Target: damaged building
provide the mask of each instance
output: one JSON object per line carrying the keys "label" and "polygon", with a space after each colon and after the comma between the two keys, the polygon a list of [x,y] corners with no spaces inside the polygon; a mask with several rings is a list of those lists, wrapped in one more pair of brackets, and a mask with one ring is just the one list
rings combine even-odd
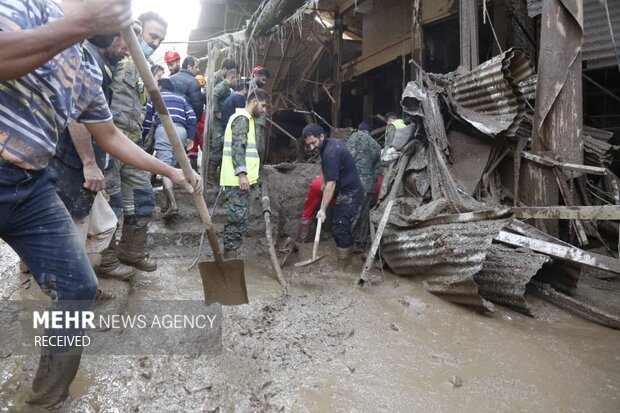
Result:
{"label": "damaged building", "polygon": [[[618,275],[618,222],[620,215],[618,184],[618,133],[620,129],[620,61],[617,48],[620,35],[620,3],[592,0],[405,1],[401,0],[278,0],[246,2],[204,0],[199,26],[190,40],[211,39],[190,44],[189,54],[208,57],[207,74],[225,57],[235,57],[246,74],[255,64],[267,67],[273,75],[267,87],[272,97],[267,143],[267,164],[307,162],[297,141],[306,122],[317,122],[345,141],[359,121],[373,119],[377,127],[372,134],[381,144],[385,129],[382,114],[392,110],[402,113],[409,127],[398,131],[395,145],[399,155],[386,174],[379,202],[370,216],[375,228],[386,218],[378,255],[396,275],[426,277],[425,288],[451,301],[485,311],[493,311],[495,302],[532,316],[525,292],[535,292],[608,326],[620,327],[620,318],[574,298],[584,267]],[[280,236],[291,235],[292,228],[280,229]]]}

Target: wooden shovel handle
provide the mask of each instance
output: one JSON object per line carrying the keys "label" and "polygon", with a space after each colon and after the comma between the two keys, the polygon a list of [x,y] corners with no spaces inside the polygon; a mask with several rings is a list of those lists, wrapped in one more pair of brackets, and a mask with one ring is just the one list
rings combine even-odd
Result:
{"label": "wooden shovel handle", "polygon": [[[173,149],[175,156],[179,163],[187,181],[194,185],[195,183],[195,176],[183,147],[156,82],[151,72],[146,58],[143,53],[133,29],[130,27],[122,31],[122,35],[129,49],[132,58],[143,81],[157,113],[165,130]],[[218,239],[215,233],[206,204],[202,195],[195,192],[192,195],[202,223],[207,232],[207,237],[212,249],[215,260],[219,263],[223,262],[223,258]]]}

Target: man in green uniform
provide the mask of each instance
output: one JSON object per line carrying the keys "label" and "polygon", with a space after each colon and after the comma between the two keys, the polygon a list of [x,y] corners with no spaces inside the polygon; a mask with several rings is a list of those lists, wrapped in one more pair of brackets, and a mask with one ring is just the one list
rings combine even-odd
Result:
{"label": "man in green uniform", "polygon": [[227,70],[226,79],[218,84],[213,91],[213,127],[211,149],[207,175],[210,182],[215,182],[217,175],[217,168],[221,165],[222,158],[223,138],[225,125],[222,124],[221,117],[221,111],[225,101],[231,94],[231,88],[236,87],[239,77],[238,73],[235,69]]}
{"label": "man in green uniform", "polygon": [[[147,226],[155,208],[154,195],[150,180],[150,173],[133,167],[123,162],[111,158],[106,169],[106,191],[110,196],[110,205],[117,215],[124,213],[122,236],[117,248],[115,238],[102,256],[101,264],[95,269],[97,274],[104,277],[112,275],[120,262],[143,271],[155,271],[158,263],[146,254]],[[143,111],[146,100],[146,91],[132,58],[127,58],[118,63],[111,85],[112,96],[110,107],[115,125],[136,144],[142,146],[142,133]],[[156,50],[166,36],[167,24],[159,15],[149,12],[141,15],[138,19],[143,25],[141,44],[144,53],[148,57]]]}
{"label": "man in green uniform", "polygon": [[224,146],[220,178],[220,186],[225,187],[227,202],[227,221],[224,228],[224,258],[235,258],[241,245],[243,235],[248,229],[250,193],[251,186],[257,183],[259,178],[260,161],[257,149],[258,145],[254,119],[266,112],[269,97],[266,91],[258,89],[251,93],[248,97],[245,108],[238,108],[235,114],[231,116],[225,130],[224,139]]}
{"label": "man in green uniform", "polygon": [[381,148],[371,135],[372,123],[365,121],[360,124],[357,132],[354,132],[348,139],[347,146],[353,158],[364,189],[364,196],[360,210],[360,214],[353,232],[354,239],[356,248],[362,251],[365,250],[369,232],[368,217],[371,208],[378,177],[380,173],[380,166]]}

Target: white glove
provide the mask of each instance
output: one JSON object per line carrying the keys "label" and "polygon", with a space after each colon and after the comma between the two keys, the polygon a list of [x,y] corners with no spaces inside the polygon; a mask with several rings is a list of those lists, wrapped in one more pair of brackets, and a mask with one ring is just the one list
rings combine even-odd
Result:
{"label": "white glove", "polygon": [[319,220],[323,223],[325,221],[326,217],[326,215],[325,211],[321,210],[320,209],[317,213],[316,218],[317,216],[317,220]]}

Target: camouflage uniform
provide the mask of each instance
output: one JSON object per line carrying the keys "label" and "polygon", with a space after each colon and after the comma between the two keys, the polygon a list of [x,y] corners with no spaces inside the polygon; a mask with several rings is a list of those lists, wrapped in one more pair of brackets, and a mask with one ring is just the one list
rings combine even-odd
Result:
{"label": "camouflage uniform", "polygon": [[[263,113],[257,118],[255,118],[255,126],[256,132],[257,148],[261,161],[264,161],[265,157],[265,134],[267,123],[267,114]],[[249,88],[248,95],[257,89],[262,89],[256,84],[255,80],[251,80]]]}
{"label": "camouflage uniform", "polygon": [[[216,168],[221,165],[222,151],[223,151],[224,133],[226,127],[221,120],[214,116],[213,117],[213,127],[210,158],[210,168]],[[220,112],[227,97],[232,93],[229,85],[225,80],[215,85],[213,92],[213,114]]]}
{"label": "camouflage uniform", "polygon": [[[115,74],[111,84],[112,96],[110,107],[115,125],[134,142],[141,146],[142,142],[142,132],[143,110],[146,97],[144,86],[140,78],[135,65],[131,59],[127,58],[123,60],[117,65]],[[139,217],[149,217],[153,214],[155,206],[153,189],[150,180],[150,173],[132,167],[112,158],[106,171],[106,191],[110,195],[112,208],[118,211],[122,208],[126,216],[135,214]]]}
{"label": "camouflage uniform", "polygon": [[360,250],[365,250],[367,245],[369,232],[369,224],[368,219],[377,182],[381,167],[381,147],[372,137],[367,131],[359,131],[352,134],[347,143],[347,147],[351,153],[353,158],[364,189],[364,198],[361,205],[359,217],[354,226],[352,233],[356,247]]}
{"label": "camouflage uniform", "polygon": [[367,131],[358,131],[351,135],[347,143],[347,147],[351,153],[356,165],[357,170],[363,185],[365,194],[374,193],[377,181],[380,171],[380,163],[381,147],[372,137]]}
{"label": "camouflage uniform", "polygon": [[[250,196],[250,191],[243,191],[238,187],[229,186],[225,189],[227,204],[227,221],[224,227],[224,251],[231,251],[237,250],[241,246],[243,234],[247,232],[248,228]],[[247,118],[240,116],[235,119],[231,126],[233,135],[231,155],[235,171],[245,171],[245,151],[249,126],[249,122]]]}

